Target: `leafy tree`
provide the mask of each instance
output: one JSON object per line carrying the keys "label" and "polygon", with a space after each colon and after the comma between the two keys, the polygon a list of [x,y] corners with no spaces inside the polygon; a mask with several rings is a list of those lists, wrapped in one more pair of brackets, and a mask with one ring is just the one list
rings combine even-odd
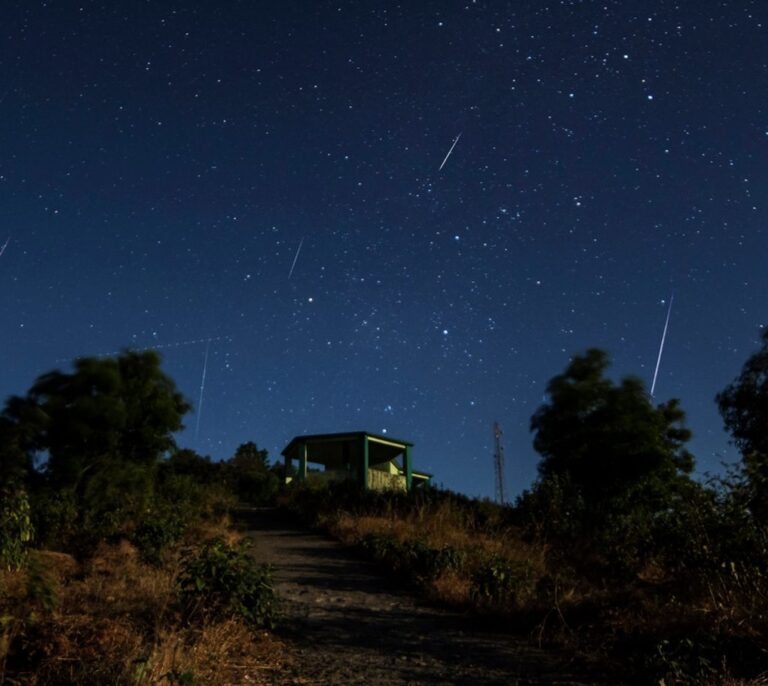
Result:
{"label": "leafy tree", "polygon": [[544,481],[557,477],[560,484],[567,484],[574,495],[582,499],[588,511],[596,512],[631,496],[650,505],[656,494],[661,508],[667,491],[681,477],[693,469],[693,456],[683,447],[691,433],[682,426],[684,414],[676,399],[653,407],[641,380],[628,376],[617,385],[603,375],[609,364],[607,353],[592,348],[583,355],[574,357],[564,373],[553,378],[547,388],[549,400],[538,409],[531,419],[531,430],[535,432],[534,447],[542,456],[538,471]]}
{"label": "leafy tree", "polygon": [[10,398],[3,417],[12,424],[16,445],[30,453],[42,451],[47,454],[46,471],[51,481],[58,486],[74,486],[86,473],[107,461],[120,460],[149,466],[155,464],[160,456],[175,446],[172,433],[182,428],[181,419],[190,407],[177,390],[173,381],[161,371],[159,355],[151,352],[126,352],[115,358],[79,358],[73,373],[54,371],[39,377],[25,398]]}
{"label": "leafy tree", "polygon": [[761,348],[746,361],[738,378],[715,397],[726,428],[732,436],[734,443],[742,453],[744,470],[751,493],[751,509],[763,519],[768,520],[768,329],[763,333]]}
{"label": "leafy tree", "polygon": [[173,452],[161,465],[163,476],[170,475],[185,476],[190,477],[193,481],[202,485],[214,483],[219,483],[223,481],[222,466],[220,462],[213,462],[209,456],[203,456],[190,449],[180,449]]}
{"label": "leafy tree", "polygon": [[176,445],[172,433],[182,428],[181,418],[191,408],[176,389],[174,382],[161,371],[159,355],[153,352],[126,352],[115,358],[80,358],[71,373],[54,371],[39,377],[25,396],[9,398],[0,418],[0,495],[26,487],[29,491],[38,542],[55,545],[83,544],[86,548],[102,537],[127,531],[152,509],[156,471],[160,457]]}
{"label": "leafy tree", "polygon": [[38,449],[35,429],[41,418],[38,409],[25,398],[12,397],[7,400],[5,409],[0,416],[0,490],[14,490],[27,482],[34,472],[33,456]]}
{"label": "leafy tree", "polygon": [[277,491],[279,484],[279,478],[268,462],[268,451],[259,448],[255,443],[249,441],[239,446],[236,451],[234,456],[227,461],[226,465],[234,491],[243,502],[263,504],[270,501]]}

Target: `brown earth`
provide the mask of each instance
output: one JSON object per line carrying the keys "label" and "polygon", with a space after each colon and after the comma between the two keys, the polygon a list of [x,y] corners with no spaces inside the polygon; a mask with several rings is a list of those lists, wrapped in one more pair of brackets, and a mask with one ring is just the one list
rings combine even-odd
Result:
{"label": "brown earth", "polygon": [[273,565],[278,591],[284,603],[280,634],[288,646],[287,667],[263,676],[267,683],[279,685],[298,684],[336,685],[363,684],[374,686],[425,684],[435,686],[462,684],[477,686],[504,685],[535,685],[584,686],[606,682],[589,678],[564,655],[536,649],[526,639],[490,631],[481,620],[430,606],[386,576],[380,568],[359,558],[355,551],[324,535],[306,530],[275,510],[261,510],[248,514],[249,537],[253,540],[256,559]]}

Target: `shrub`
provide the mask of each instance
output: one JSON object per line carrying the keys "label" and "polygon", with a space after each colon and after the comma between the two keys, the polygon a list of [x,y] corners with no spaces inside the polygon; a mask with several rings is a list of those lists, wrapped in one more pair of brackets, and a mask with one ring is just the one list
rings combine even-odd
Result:
{"label": "shrub", "polygon": [[19,569],[25,562],[27,547],[32,538],[33,530],[29,500],[25,492],[20,490],[14,493],[2,492],[2,499],[0,503],[0,564],[10,571]]}
{"label": "shrub", "polygon": [[493,557],[475,571],[472,576],[470,595],[473,601],[480,605],[491,607],[495,609],[505,609],[521,605],[535,594],[536,586],[536,575],[533,566],[526,561],[512,560],[501,557]]}
{"label": "shrub", "polygon": [[216,539],[202,547],[198,554],[185,561],[177,583],[186,617],[208,616],[215,618],[240,617],[252,628],[264,627],[273,628],[277,613],[277,597],[273,587],[271,566],[257,564],[249,554],[247,545],[230,546],[220,539]]}
{"label": "shrub", "polygon": [[32,513],[37,545],[41,548],[60,551],[67,549],[77,533],[77,526],[78,510],[74,494],[71,489],[63,489],[56,491],[49,489],[43,489],[32,493]]}
{"label": "shrub", "polygon": [[165,509],[155,512],[148,516],[139,524],[130,537],[131,542],[135,545],[144,561],[156,566],[162,564],[164,552],[171,546],[180,540],[186,528],[185,523],[178,513],[172,510]]}

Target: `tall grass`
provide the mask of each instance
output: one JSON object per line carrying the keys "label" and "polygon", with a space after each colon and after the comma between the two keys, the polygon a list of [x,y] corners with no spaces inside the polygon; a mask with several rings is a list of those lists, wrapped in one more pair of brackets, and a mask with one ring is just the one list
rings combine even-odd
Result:
{"label": "tall grass", "polygon": [[[757,529],[740,535],[749,539],[735,541],[736,526],[713,503],[708,509],[696,501],[673,522],[655,521],[647,534],[654,547],[650,554],[624,556],[623,546],[634,549],[636,542],[617,535],[606,550],[573,532],[566,536],[545,535],[547,521],[525,526],[520,511],[434,489],[411,493],[364,493],[343,483],[323,489],[293,489],[284,503],[303,518],[329,531],[345,543],[355,545],[434,600],[470,612],[494,616],[496,626],[527,634],[536,644],[569,647],[617,672],[624,680],[635,674],[636,683],[693,684],[705,683],[760,684],[760,674],[768,668],[768,575],[760,563],[766,543]],[[625,564],[616,566],[615,560],[636,560],[634,569]],[[734,539],[724,546],[721,538]]]}
{"label": "tall grass", "polygon": [[[123,684],[138,686],[163,683],[220,685],[242,683],[264,683],[268,673],[280,667],[284,652],[281,643],[265,632],[255,631],[242,618],[218,615],[186,622],[180,601],[178,580],[185,560],[178,550],[159,565],[145,562],[136,547],[125,540],[112,544],[101,542],[92,556],[83,562],[63,553],[32,551],[28,568],[0,574],[0,682],[29,684],[35,686],[67,683],[88,685]],[[225,533],[232,539],[231,529],[207,523],[206,529],[193,532],[196,541]]]}

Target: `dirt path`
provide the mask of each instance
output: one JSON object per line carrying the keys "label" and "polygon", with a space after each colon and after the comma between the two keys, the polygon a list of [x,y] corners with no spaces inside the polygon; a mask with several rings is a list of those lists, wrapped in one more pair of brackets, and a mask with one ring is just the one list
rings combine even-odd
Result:
{"label": "dirt path", "polygon": [[476,686],[550,684],[578,686],[597,683],[578,677],[576,670],[554,655],[536,650],[521,639],[482,631],[462,616],[426,605],[384,577],[378,568],[357,558],[353,553],[331,539],[295,526],[274,510],[265,510],[248,515],[250,534],[257,559],[274,565],[278,590],[284,602],[283,634],[292,653],[289,657],[290,667],[269,677],[275,685],[308,684],[338,685],[365,684],[370,686],[427,684],[431,685],[464,684]]}

